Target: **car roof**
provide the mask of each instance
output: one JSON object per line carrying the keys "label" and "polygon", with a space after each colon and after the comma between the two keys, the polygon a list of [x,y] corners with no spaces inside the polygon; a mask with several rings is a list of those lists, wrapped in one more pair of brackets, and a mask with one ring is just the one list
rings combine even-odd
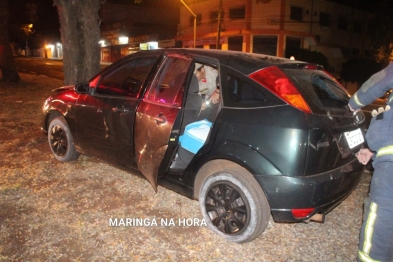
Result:
{"label": "car roof", "polygon": [[177,48],[169,48],[165,49],[160,49],[144,51],[140,51],[130,56],[143,56],[147,54],[152,54],[163,55],[166,53],[174,53],[183,55],[190,56],[197,60],[203,58],[211,60],[219,60],[221,65],[225,65],[233,68],[242,73],[247,75],[260,69],[265,67],[274,65],[291,64],[306,64],[302,62],[274,56],[252,53],[235,51],[221,50],[211,49]]}

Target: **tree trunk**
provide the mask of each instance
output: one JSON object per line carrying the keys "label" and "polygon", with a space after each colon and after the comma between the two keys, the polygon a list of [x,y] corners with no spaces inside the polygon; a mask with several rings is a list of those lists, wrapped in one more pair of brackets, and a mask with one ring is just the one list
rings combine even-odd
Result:
{"label": "tree trunk", "polygon": [[63,61],[64,81],[66,85],[70,85],[88,81],[93,76],[100,71],[100,50],[99,45],[100,33],[98,12],[104,0],[85,0],[81,1],[69,0],[54,0],[54,4],[58,9],[60,24],[61,38],[63,46]]}
{"label": "tree trunk", "polygon": [[2,77],[1,81],[6,82],[18,82],[20,79],[19,75],[17,71],[12,51],[9,40],[8,27],[9,15],[7,5],[8,0],[0,0],[0,69],[2,73]]}

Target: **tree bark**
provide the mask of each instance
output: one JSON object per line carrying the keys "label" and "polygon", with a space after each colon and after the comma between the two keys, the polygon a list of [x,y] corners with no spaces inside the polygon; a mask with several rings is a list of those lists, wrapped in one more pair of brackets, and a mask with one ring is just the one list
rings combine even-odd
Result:
{"label": "tree bark", "polygon": [[104,0],[85,0],[81,1],[71,0],[54,0],[54,4],[58,9],[60,24],[61,38],[63,46],[63,61],[64,81],[65,85],[70,85],[88,81],[93,76],[100,71],[100,50],[99,46],[100,32],[99,24],[100,20],[98,14],[100,7]]}
{"label": "tree bark", "polygon": [[9,15],[7,6],[8,0],[0,0],[0,68],[2,75],[1,81],[6,82],[16,82],[20,81],[20,78],[16,68],[16,66],[9,40],[8,27]]}

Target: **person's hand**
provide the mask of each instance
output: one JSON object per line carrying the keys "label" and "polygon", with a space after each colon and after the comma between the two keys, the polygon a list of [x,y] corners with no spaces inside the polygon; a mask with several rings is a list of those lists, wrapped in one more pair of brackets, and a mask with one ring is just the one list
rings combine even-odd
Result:
{"label": "person's hand", "polygon": [[213,104],[218,104],[220,100],[220,92],[218,89],[211,95],[210,100]]}
{"label": "person's hand", "polygon": [[355,113],[359,111],[361,109],[353,109],[349,103],[348,106],[350,110],[350,111],[355,112]]}
{"label": "person's hand", "polygon": [[202,109],[202,111],[206,109],[206,102],[202,102],[201,111]]}
{"label": "person's hand", "polygon": [[379,114],[390,110],[390,106],[388,105],[387,104],[385,108],[381,107],[378,108],[378,111],[374,109],[371,114],[373,118],[374,117],[377,116]]}
{"label": "person's hand", "polygon": [[366,165],[369,161],[373,155],[373,152],[368,149],[362,148],[354,155],[357,157],[358,161],[364,165]]}

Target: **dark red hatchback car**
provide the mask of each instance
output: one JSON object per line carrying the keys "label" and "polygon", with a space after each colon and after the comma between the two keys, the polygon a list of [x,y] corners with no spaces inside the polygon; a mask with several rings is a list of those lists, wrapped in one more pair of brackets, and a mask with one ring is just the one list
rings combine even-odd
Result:
{"label": "dark red hatchback car", "polygon": [[80,153],[94,157],[129,170],[139,170],[157,191],[158,184],[192,198],[199,199],[202,214],[208,226],[216,233],[231,241],[246,242],[258,237],[267,227],[271,215],[276,222],[293,222],[313,220],[323,221],[325,215],[351,193],[358,183],[362,167],[353,154],[361,148],[364,141],[364,116],[362,112],[352,113],[348,107],[349,95],[336,80],[323,71],[320,66],[276,57],[246,53],[226,51],[190,49],[167,49],[138,52],[115,62],[86,83],[59,88],[45,101],[42,129],[47,132],[50,147],[55,157],[61,161],[76,160]]}

